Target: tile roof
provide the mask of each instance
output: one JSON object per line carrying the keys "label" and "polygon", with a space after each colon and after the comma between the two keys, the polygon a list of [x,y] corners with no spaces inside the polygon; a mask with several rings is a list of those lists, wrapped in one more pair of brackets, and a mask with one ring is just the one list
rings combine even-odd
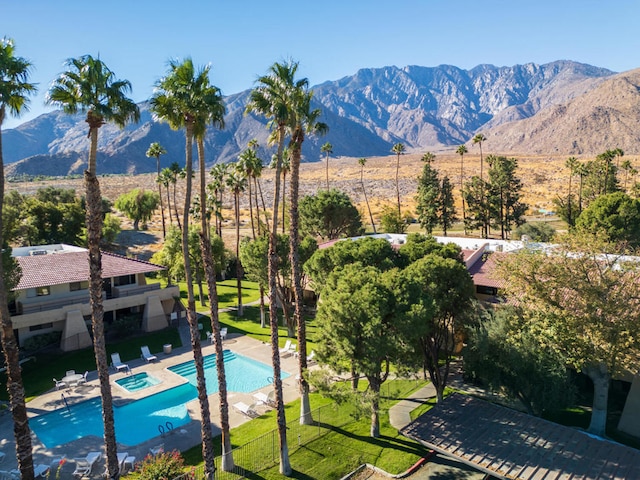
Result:
{"label": "tile roof", "polygon": [[469,273],[473,279],[473,283],[476,285],[480,285],[499,288],[503,287],[503,281],[494,277],[494,273],[497,261],[510,253],[502,252],[487,252],[472,265],[468,269]]}
{"label": "tile roof", "polygon": [[[86,251],[15,257],[22,270],[22,276],[16,290],[63,284],[89,280],[88,250]],[[105,252],[102,252],[102,262],[103,278],[111,278],[125,275],[151,272],[166,269],[164,267],[147,262]]]}
{"label": "tile roof", "polygon": [[572,478],[589,479],[636,480],[640,478],[640,451],[632,448],[592,436],[582,431],[554,423],[462,394],[453,394],[403,429],[401,433],[441,453],[458,459],[465,463],[499,478],[524,480]]}

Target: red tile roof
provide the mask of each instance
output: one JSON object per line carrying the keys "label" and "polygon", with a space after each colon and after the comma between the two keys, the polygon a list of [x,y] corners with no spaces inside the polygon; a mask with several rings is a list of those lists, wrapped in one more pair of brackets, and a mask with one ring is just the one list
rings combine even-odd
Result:
{"label": "red tile roof", "polygon": [[[74,282],[85,281],[89,280],[88,250],[79,252],[57,253],[42,255],[15,257],[22,270],[22,276],[16,290],[64,284]],[[102,252],[102,271],[103,278],[111,278],[126,275],[151,272],[165,269],[165,267],[142,261],[109,253]]]}
{"label": "red tile roof", "polygon": [[504,286],[503,281],[494,277],[494,272],[496,267],[496,263],[501,258],[510,254],[503,252],[487,252],[468,269],[470,275],[472,276],[474,285],[479,285],[500,288]]}

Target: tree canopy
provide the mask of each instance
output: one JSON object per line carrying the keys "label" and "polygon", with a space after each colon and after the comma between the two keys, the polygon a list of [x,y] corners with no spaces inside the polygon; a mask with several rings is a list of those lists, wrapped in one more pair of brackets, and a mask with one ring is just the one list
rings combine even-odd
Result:
{"label": "tree canopy", "polygon": [[150,220],[154,211],[158,208],[160,200],[159,196],[156,192],[146,191],[143,189],[134,189],[127,193],[120,195],[115,201],[114,206],[132,220],[134,230],[138,230],[140,222],[144,224]]}
{"label": "tree canopy", "polygon": [[360,214],[347,194],[337,189],[319,190],[315,195],[309,195],[302,198],[299,203],[301,236],[310,235],[330,240],[361,235],[364,231]]}
{"label": "tree canopy", "polygon": [[611,243],[623,243],[632,248],[638,248],[640,244],[640,200],[633,199],[623,192],[617,192],[603,195],[595,200],[581,213],[576,222],[576,227],[587,231],[593,234],[603,233]]}

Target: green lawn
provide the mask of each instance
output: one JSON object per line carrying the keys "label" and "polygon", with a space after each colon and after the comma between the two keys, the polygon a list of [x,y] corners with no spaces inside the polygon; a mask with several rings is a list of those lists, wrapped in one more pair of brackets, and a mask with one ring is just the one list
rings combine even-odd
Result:
{"label": "green lawn", "polygon": [[[387,409],[425,383],[412,380],[393,380],[384,384],[382,389],[380,438],[369,437],[370,421],[368,415],[356,420],[351,416],[353,409],[350,405],[332,406],[323,409],[320,421],[329,430],[327,434],[304,445],[290,454],[290,460],[294,472],[291,478],[302,479],[320,479],[327,480],[340,478],[363,463],[369,463],[377,466],[390,473],[401,474],[429,451],[419,444],[400,435],[388,422]],[[234,445],[244,444],[276,428],[275,409],[258,418],[231,430],[231,438]],[[187,464],[198,467],[202,466],[201,447],[197,446],[183,453]],[[251,475],[251,479],[281,479],[278,465]],[[299,400],[286,405],[287,421],[295,421],[299,414]],[[312,409],[329,404],[329,400],[317,394],[311,394],[310,398]],[[288,438],[288,443],[291,451],[296,447],[296,438]],[[219,452],[219,437],[213,440],[217,456]]]}

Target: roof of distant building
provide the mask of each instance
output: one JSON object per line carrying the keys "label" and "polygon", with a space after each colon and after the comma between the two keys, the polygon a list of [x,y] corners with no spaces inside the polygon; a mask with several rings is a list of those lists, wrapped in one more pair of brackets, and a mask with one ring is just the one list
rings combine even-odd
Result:
{"label": "roof of distant building", "polygon": [[[64,284],[89,280],[89,269],[88,250],[79,247],[65,246],[56,246],[32,247],[23,247],[23,249],[14,249],[13,254],[22,269],[22,275],[19,283],[15,290]],[[165,270],[165,267],[143,261],[106,252],[102,252],[102,278],[112,278],[127,275]]]}

